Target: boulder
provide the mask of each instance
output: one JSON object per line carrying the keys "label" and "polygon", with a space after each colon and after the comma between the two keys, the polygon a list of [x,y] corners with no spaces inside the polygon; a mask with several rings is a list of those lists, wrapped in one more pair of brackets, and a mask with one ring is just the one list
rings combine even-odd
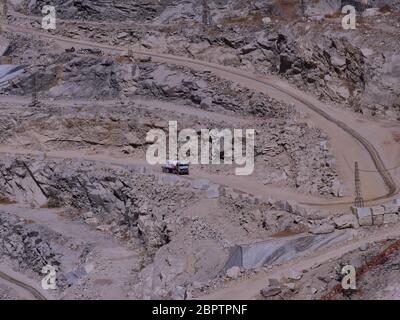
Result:
{"label": "boulder", "polygon": [[92,217],[94,216],[93,212],[89,211],[84,213],[83,214],[84,219],[94,218]]}
{"label": "boulder", "polygon": [[295,291],[296,290],[296,286],[295,283],[291,283],[293,282],[285,284],[285,287],[291,291]]}
{"label": "boulder", "polygon": [[303,277],[303,273],[299,271],[292,270],[289,272],[288,279],[291,280],[299,280]]}
{"label": "boulder", "polygon": [[289,212],[290,208],[290,204],[289,201],[285,200],[278,200],[275,204],[278,208],[284,211],[285,211]]}
{"label": "boulder", "polygon": [[262,22],[266,25],[270,24],[272,21],[272,19],[270,17],[266,17],[262,19]]}
{"label": "boulder", "polygon": [[135,150],[135,148],[131,146],[126,146],[121,149],[122,153],[127,154],[132,154]]}
{"label": "boulder", "polygon": [[344,67],[346,64],[346,59],[343,57],[338,56],[334,56],[331,58],[331,62],[333,66],[340,67]]}
{"label": "boulder", "polygon": [[332,233],[335,229],[333,225],[328,224],[325,224],[321,225],[311,229],[310,232],[311,233],[317,235],[323,234],[327,234]]}
{"label": "boulder", "polygon": [[333,221],[337,229],[356,228],[358,228],[359,224],[358,226],[357,218],[352,214],[348,214],[338,217],[334,218]]}
{"label": "boulder", "polygon": [[357,216],[358,220],[360,226],[372,226],[373,223],[372,218],[372,214],[370,208],[366,208],[352,207],[352,209],[353,213]]}
{"label": "boulder", "polygon": [[90,225],[97,225],[98,223],[98,219],[94,217],[93,218],[89,218],[85,220],[86,223]]}
{"label": "boulder", "polygon": [[281,289],[278,287],[268,287],[261,290],[260,293],[264,298],[267,298],[275,296],[281,293]]}
{"label": "boulder", "polygon": [[202,99],[200,103],[200,107],[203,109],[208,110],[212,107],[213,101],[211,97],[206,97]]}
{"label": "boulder", "polygon": [[235,266],[227,270],[226,274],[228,275],[226,276],[232,279],[237,279],[239,277],[240,273],[240,268],[237,266]]}
{"label": "boulder", "polygon": [[319,291],[315,288],[311,288],[310,290],[312,294],[315,294]]}
{"label": "boulder", "polygon": [[186,291],[187,291],[185,287],[181,286],[176,286],[171,292],[171,296],[173,300],[185,300],[186,296]]}
{"label": "boulder", "polygon": [[109,225],[99,225],[101,226],[97,226],[96,229],[102,232],[109,233],[111,232],[111,226]]}

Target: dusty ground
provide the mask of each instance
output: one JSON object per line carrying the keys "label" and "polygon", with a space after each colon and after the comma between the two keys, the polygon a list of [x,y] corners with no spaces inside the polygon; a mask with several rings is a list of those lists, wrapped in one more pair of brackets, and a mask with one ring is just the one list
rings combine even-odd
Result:
{"label": "dusty ground", "polygon": [[[210,1],[211,26],[202,25],[202,9],[198,2],[151,1],[135,4],[125,1],[116,6],[107,0],[100,6],[89,0],[86,5],[57,3],[58,17],[57,30],[45,31],[40,28],[40,10],[43,1],[11,1],[7,18],[1,15],[0,54],[0,219],[0,299],[185,299],[200,298],[223,299],[320,299],[336,284],[335,269],[339,264],[349,261],[358,266],[397,239],[400,233],[398,217],[382,226],[363,227],[349,211],[354,199],[354,162],[361,167],[362,192],[367,205],[383,205],[398,198],[400,146],[399,59],[398,34],[400,4],[396,1],[382,1],[380,9],[359,20],[356,31],[346,32],[340,28],[339,2],[324,3],[307,1],[305,6],[287,6],[279,1]],[[168,121],[177,121],[179,129],[256,129],[255,170],[250,176],[236,176],[232,165],[193,165],[189,176],[168,175],[146,162],[146,134],[151,129],[168,130]],[[396,274],[399,256],[397,252],[359,280],[360,288],[350,299],[387,299],[400,297]],[[226,271],[233,251],[240,246],[256,250],[259,259]],[[57,291],[41,289],[42,267],[48,264],[58,266]],[[34,91],[40,101],[35,105],[31,104]],[[273,18],[266,24],[261,19],[266,16]]]}

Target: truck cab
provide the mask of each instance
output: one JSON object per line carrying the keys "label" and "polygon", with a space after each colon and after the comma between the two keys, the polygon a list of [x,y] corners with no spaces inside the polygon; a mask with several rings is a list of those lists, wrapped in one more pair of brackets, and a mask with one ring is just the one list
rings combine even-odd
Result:
{"label": "truck cab", "polygon": [[168,160],[162,167],[162,171],[165,173],[169,173],[180,174],[178,175],[184,174],[188,175],[189,173],[189,165],[188,163],[184,163],[180,161],[172,160]]}

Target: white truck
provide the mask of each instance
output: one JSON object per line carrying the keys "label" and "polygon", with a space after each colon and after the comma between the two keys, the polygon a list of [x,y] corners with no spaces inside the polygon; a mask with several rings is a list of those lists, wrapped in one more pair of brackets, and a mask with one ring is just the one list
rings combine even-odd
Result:
{"label": "white truck", "polygon": [[167,160],[165,164],[162,167],[162,171],[165,173],[169,173],[180,174],[178,175],[184,174],[188,175],[189,173],[189,164],[187,163],[183,163],[179,161],[175,160]]}

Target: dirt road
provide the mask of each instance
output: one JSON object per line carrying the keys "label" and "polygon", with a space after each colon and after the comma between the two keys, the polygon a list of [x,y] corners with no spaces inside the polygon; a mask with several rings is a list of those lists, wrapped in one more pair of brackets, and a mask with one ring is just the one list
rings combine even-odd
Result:
{"label": "dirt road", "polygon": [[15,289],[18,294],[21,298],[28,299],[43,300],[47,300],[47,297],[39,291],[39,290],[29,283],[30,281],[25,276],[12,272],[12,276],[10,273],[10,270],[4,271],[5,267],[0,265],[0,282],[4,282],[12,288]]}
{"label": "dirt road", "polygon": [[[367,201],[385,200],[391,198],[398,193],[398,186],[400,179],[400,169],[393,178],[393,173],[385,168],[396,166],[400,155],[400,147],[394,136],[399,133],[399,128],[393,123],[370,119],[353,113],[329,106],[302,92],[291,87],[282,80],[272,77],[264,77],[256,76],[242,70],[186,58],[144,51],[135,51],[134,55],[145,56],[151,56],[155,60],[188,67],[196,70],[211,71],[216,75],[261,92],[286,103],[292,104],[309,115],[309,121],[314,125],[323,129],[330,136],[332,147],[337,159],[337,168],[348,190],[353,191],[353,165],[355,161],[359,162],[360,167],[365,170],[376,171],[363,174],[362,178],[364,185],[363,193]],[[112,52],[126,52],[127,48],[88,41],[71,39],[42,32],[37,30],[2,24],[4,29],[15,32],[26,33],[53,40],[65,47],[76,46],[97,48]],[[341,201],[342,204],[348,204],[348,201]]]}
{"label": "dirt road", "polygon": [[[37,208],[33,209],[28,206],[10,204],[12,205],[0,205],[0,210],[31,221],[63,237],[67,244],[65,247],[58,247],[59,252],[62,253],[62,264],[64,272],[68,272],[76,268],[77,262],[77,257],[81,251],[75,251],[70,248],[89,248],[91,258],[86,262],[92,265],[90,273],[85,279],[86,283],[93,291],[94,295],[106,299],[126,299],[127,295],[125,284],[132,280],[131,269],[137,267],[142,262],[138,252],[127,248],[110,235],[102,232],[87,224],[72,220],[65,217],[62,209]],[[24,298],[47,299],[68,299],[76,297],[74,293],[80,283],[64,289],[62,293],[42,290],[39,281],[31,279],[0,264],[0,269],[8,281],[19,285],[20,289],[16,288]],[[28,290],[31,297],[27,296],[22,290]],[[101,284],[107,282],[107,287]],[[0,271],[0,278],[4,277]]]}

